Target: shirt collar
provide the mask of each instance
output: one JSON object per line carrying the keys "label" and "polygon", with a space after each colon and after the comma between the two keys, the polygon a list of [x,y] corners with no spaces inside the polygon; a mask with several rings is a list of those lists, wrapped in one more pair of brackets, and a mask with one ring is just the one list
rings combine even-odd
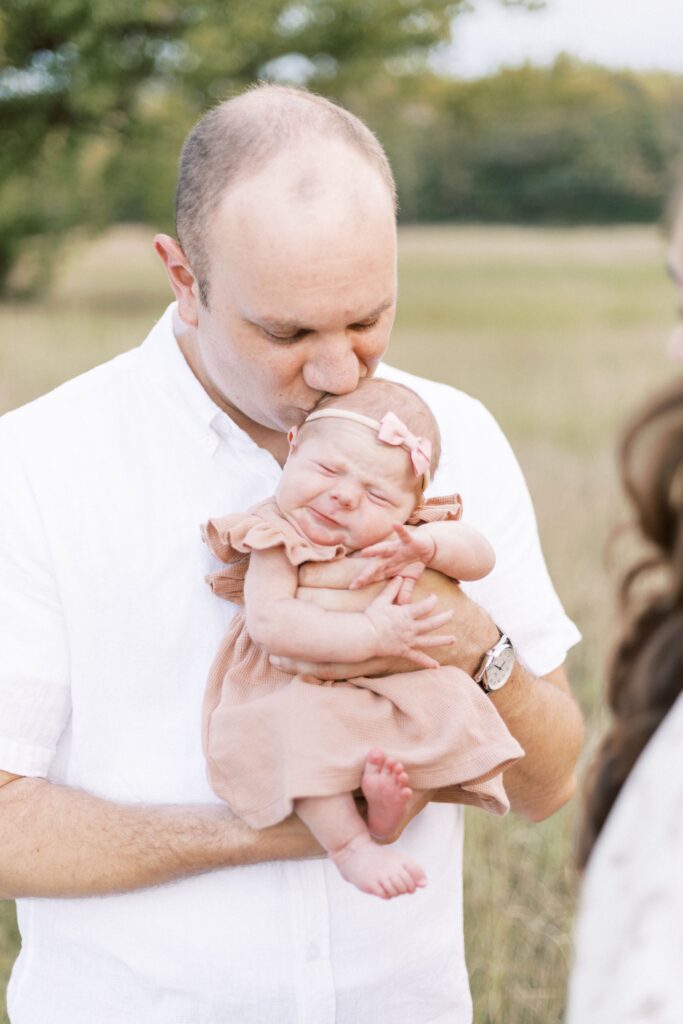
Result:
{"label": "shirt collar", "polygon": [[221,437],[239,448],[262,451],[255,443],[209,395],[191,370],[178,344],[174,331],[174,322],[177,317],[177,303],[173,302],[168,307],[149,333],[141,347],[141,359],[151,381],[172,403],[177,414],[183,417],[190,427],[201,434],[217,446]]}

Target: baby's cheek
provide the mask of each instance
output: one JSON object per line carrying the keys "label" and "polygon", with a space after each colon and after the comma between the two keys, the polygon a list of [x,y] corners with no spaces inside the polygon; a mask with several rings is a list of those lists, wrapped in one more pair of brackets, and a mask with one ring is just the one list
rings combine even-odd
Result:
{"label": "baby's cheek", "polygon": [[366,544],[377,543],[386,539],[392,535],[395,521],[397,521],[394,516],[387,512],[384,512],[374,517],[372,527],[373,539],[368,541]]}

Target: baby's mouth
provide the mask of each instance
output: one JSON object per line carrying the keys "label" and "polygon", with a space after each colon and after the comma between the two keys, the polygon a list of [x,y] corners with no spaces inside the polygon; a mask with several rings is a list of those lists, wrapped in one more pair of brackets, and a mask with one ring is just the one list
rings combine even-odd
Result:
{"label": "baby's mouth", "polygon": [[324,514],[312,506],[308,506],[308,510],[314,517],[316,519],[324,525],[335,527],[339,527],[337,521]]}

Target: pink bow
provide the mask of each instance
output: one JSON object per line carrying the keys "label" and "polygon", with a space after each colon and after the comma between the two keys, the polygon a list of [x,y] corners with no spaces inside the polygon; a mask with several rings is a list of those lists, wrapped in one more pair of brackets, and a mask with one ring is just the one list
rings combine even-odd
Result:
{"label": "pink bow", "polygon": [[409,452],[416,476],[423,476],[428,479],[431,460],[432,446],[430,439],[413,435],[402,421],[392,412],[387,412],[379,422],[378,439],[385,443],[404,447]]}

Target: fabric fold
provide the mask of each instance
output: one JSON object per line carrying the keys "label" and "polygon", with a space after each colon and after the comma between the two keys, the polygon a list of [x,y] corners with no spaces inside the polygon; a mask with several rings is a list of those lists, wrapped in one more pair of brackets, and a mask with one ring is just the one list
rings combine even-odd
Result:
{"label": "fabric fold", "polygon": [[[360,785],[362,770],[370,750],[376,746],[403,763],[413,789],[439,789],[438,801],[472,804],[494,814],[504,814],[509,808],[501,773],[524,754],[482,689],[460,669],[447,666],[378,677],[359,677],[330,683],[309,675],[289,675],[271,666],[267,651],[248,637],[244,612],[236,613],[211,668],[203,707],[202,732],[209,779],[214,791],[229,804],[233,812],[255,829],[271,826],[291,814],[296,798],[354,792]],[[272,498],[243,514],[210,520],[202,530],[205,541],[226,566],[206,578],[215,593],[243,604],[243,588],[250,552],[282,547],[292,566],[308,561],[333,561],[344,556],[342,545],[326,548],[312,544],[281,516]],[[458,498],[434,499],[417,510],[426,522],[459,518],[462,510]]]}

